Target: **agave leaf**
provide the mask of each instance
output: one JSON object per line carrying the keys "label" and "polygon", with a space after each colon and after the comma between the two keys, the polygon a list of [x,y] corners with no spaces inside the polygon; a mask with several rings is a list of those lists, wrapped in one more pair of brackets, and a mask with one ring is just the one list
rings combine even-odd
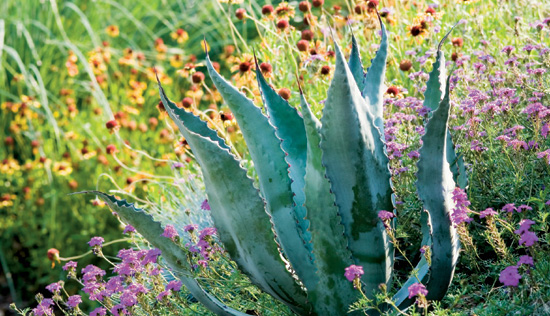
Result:
{"label": "agave leaf", "polygon": [[[423,255],[421,259],[414,269],[413,273],[409,278],[402,286],[400,290],[394,295],[392,299],[397,307],[403,311],[416,301],[414,299],[408,299],[408,288],[415,283],[425,283],[427,280],[428,274],[430,267],[426,259]],[[420,221],[422,226],[422,232],[423,238],[421,242],[421,246],[426,246],[431,247],[432,243],[431,236],[431,223],[429,213],[423,210],[421,213]]]}
{"label": "agave leaf", "polygon": [[427,123],[425,135],[422,137],[423,145],[420,149],[420,158],[418,163],[417,182],[418,194],[429,214],[432,239],[432,262],[429,280],[427,284],[428,294],[427,298],[438,300],[444,296],[451,282],[458,257],[459,247],[458,237],[450,216],[452,210],[455,205],[452,199],[452,192],[456,186],[447,159],[446,148],[447,144],[448,120],[450,108],[449,89],[449,75],[444,98]]}
{"label": "agave leaf", "polygon": [[304,189],[305,184],[304,179],[306,166],[307,152],[307,144],[306,133],[303,120],[296,109],[293,107],[274,90],[266,81],[255,58],[256,66],[256,76],[265,107],[268,115],[268,120],[275,128],[276,135],[281,141],[281,147],[286,154],[285,159],[289,166],[289,174],[292,181],[291,186],[297,219],[304,239],[309,250],[312,251],[311,243],[311,236],[308,230],[309,222],[306,218],[306,209],[303,205],[305,200]]}
{"label": "agave leaf", "polygon": [[297,216],[294,209],[293,200],[293,194],[291,188],[291,180],[288,175],[288,166],[285,160],[285,154],[281,148],[281,142],[275,134],[275,130],[266,117],[262,114],[260,109],[249,99],[218,74],[213,67],[208,55],[206,60],[209,73],[215,85],[236,118],[246,142],[258,176],[261,192],[266,202],[267,211],[271,215],[278,240],[285,254],[288,258],[293,268],[306,287],[316,283],[315,267],[313,263],[312,254],[306,245],[300,228],[297,224]]}
{"label": "agave leaf", "polygon": [[185,128],[195,133],[208,138],[213,141],[218,143],[220,147],[230,150],[224,140],[218,136],[217,132],[208,127],[207,123],[200,119],[200,118],[185,110],[176,106],[176,104],[169,100],[164,91],[157,75],[157,80],[159,87],[160,98],[163,103],[170,111],[167,111],[171,118],[175,122],[179,129]]}
{"label": "agave leaf", "polygon": [[321,139],[319,133],[321,124],[312,113],[302,93],[301,96],[301,107],[308,141],[307,152],[307,159],[305,193],[305,204],[311,224],[312,241],[319,282],[314,288],[308,290],[308,297],[312,302],[318,315],[338,315],[347,310],[350,305],[358,299],[357,292],[350,283],[343,276],[346,267],[352,264],[351,253],[347,247],[347,243],[338,210],[334,203],[334,197],[330,190],[330,184],[325,177],[325,170],[321,160],[322,154],[319,144]]}
{"label": "agave leaf", "polygon": [[388,52],[388,38],[386,29],[381,19],[380,15],[378,15],[381,28],[381,40],[379,48],[367,71],[364,81],[365,83],[364,88],[361,90],[370,107],[370,110],[373,115],[375,124],[382,132],[384,130],[383,113],[383,88],[386,69],[386,63]]}
{"label": "agave leaf", "polygon": [[292,309],[300,314],[307,314],[309,309],[305,294],[286,269],[275,243],[269,216],[264,209],[264,203],[258,194],[258,190],[253,185],[253,181],[247,177],[245,170],[228,150],[223,149],[209,139],[196,134],[184,128],[182,132],[188,141],[202,170],[213,220],[218,231],[220,238],[231,257],[250,278],[253,283],[266,292],[285,303]]}
{"label": "agave leaf", "polygon": [[352,48],[349,59],[348,64],[349,67],[360,91],[363,91],[365,88],[365,73],[363,68],[362,61],[360,56],[360,52],[356,38],[352,32]]}
{"label": "agave leaf", "polygon": [[349,246],[356,264],[364,266],[365,273],[362,279],[366,284],[366,295],[372,298],[372,291],[378,288],[380,283],[390,283],[393,261],[393,250],[383,225],[377,216],[379,210],[393,210],[391,199],[390,173],[379,129],[374,124],[374,119],[367,106],[344,59],[340,47],[335,42],[336,66],[333,79],[330,85],[322,117],[321,138],[322,160],[341,216]]}
{"label": "agave leaf", "polygon": [[118,200],[114,196],[98,191],[87,191],[78,193],[92,193],[97,195],[115,212],[127,223],[131,225],[145,238],[155,247],[161,250],[164,259],[172,270],[194,297],[206,307],[210,310],[218,315],[225,316],[246,316],[247,314],[240,312],[225,305],[212,295],[205,291],[193,276],[191,266],[188,260],[188,253],[169,239],[162,236],[163,230],[159,222],[154,221],[152,217],[141,209],[134,208],[133,203],[129,203],[125,200]]}

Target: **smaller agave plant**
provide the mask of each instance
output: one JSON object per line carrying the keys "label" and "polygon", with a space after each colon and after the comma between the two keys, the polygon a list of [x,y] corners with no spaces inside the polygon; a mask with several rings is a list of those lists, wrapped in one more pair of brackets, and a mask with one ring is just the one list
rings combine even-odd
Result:
{"label": "smaller agave plant", "polygon": [[[221,137],[201,119],[170,101],[159,83],[160,97],[167,111],[187,141],[201,167],[213,220],[225,249],[241,270],[259,288],[285,304],[297,315],[347,315],[349,306],[360,298],[360,293],[344,276],[345,267],[358,264],[365,269],[359,283],[367,297],[373,298],[383,285],[390,289],[392,285],[394,250],[385,225],[377,216],[380,210],[393,211],[391,175],[383,137],[383,87],[388,49],[388,37],[384,26],[380,20],[382,31],[380,47],[367,72],[363,70],[357,44],[353,37],[351,57],[347,63],[339,46],[335,41],[336,65],[320,121],[315,117],[302,93],[299,111],[278,95],[269,85],[256,66],[256,73],[266,113],[216,72],[208,56],[206,61],[210,76],[237,120],[247,145],[258,178],[259,190]],[[403,311],[414,302],[408,298],[408,287],[415,283],[423,283],[428,291],[427,300],[439,300],[444,296],[452,279],[459,252],[458,238],[450,216],[454,203],[451,195],[457,181],[464,177],[448,131],[449,103],[449,78],[446,74],[444,55],[439,44],[435,64],[427,84],[424,105],[432,110],[428,120],[418,163],[417,184],[418,195],[424,204],[424,211],[419,215],[423,226],[422,247],[430,249],[429,256],[422,257],[409,279],[393,297],[394,305]],[[247,315],[224,304],[211,295],[193,278],[186,251],[168,238],[160,237],[164,230],[151,216],[127,202],[101,192],[91,191],[99,196],[125,221],[135,227],[140,234],[161,251],[166,262],[196,299],[218,315]],[[388,227],[396,227],[394,218]],[[370,310],[365,312],[374,316],[377,312]]]}

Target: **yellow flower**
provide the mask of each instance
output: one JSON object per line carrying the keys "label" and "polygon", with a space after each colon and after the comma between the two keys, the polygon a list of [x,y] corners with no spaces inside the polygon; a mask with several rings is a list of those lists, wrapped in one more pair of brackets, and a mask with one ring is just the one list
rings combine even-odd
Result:
{"label": "yellow flower", "polygon": [[177,30],[171,33],[171,35],[172,39],[176,40],[179,44],[181,44],[187,41],[189,37],[187,32],[181,28],[178,28]]}
{"label": "yellow flower", "polygon": [[54,172],[62,176],[66,176],[72,173],[73,170],[71,164],[65,161],[60,161],[62,162],[55,162],[52,169]]}
{"label": "yellow flower", "polygon": [[119,35],[119,30],[118,26],[114,25],[111,25],[107,27],[105,31],[106,31],[107,35],[109,35],[111,37],[118,37]]}

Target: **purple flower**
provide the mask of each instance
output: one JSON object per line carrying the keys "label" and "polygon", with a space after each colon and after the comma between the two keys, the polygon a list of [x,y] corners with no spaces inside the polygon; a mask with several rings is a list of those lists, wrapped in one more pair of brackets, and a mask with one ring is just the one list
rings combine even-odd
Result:
{"label": "purple flower", "polygon": [[550,149],[547,149],[547,150],[537,153],[537,158],[542,159],[542,158],[546,158],[547,161],[550,166]]}
{"label": "purple flower", "polygon": [[104,238],[102,237],[93,237],[88,243],[90,247],[101,247],[104,241]]}
{"label": "purple flower", "polygon": [[33,315],[38,316],[46,315],[49,316],[53,315],[53,311],[51,307],[50,306],[54,305],[54,303],[52,299],[43,299],[36,308],[33,309]]}
{"label": "purple flower", "polygon": [[502,209],[502,210],[507,212],[510,213],[516,210],[516,208],[514,204],[513,203],[509,203],[505,205]]}
{"label": "purple flower", "polygon": [[171,169],[181,168],[185,166],[182,162],[176,162],[172,164]]}
{"label": "purple flower", "polygon": [[126,309],[124,305],[120,304],[117,304],[112,307],[110,311],[113,315],[117,316],[124,315],[128,314]]}
{"label": "purple flower", "polygon": [[132,306],[137,304],[137,298],[136,294],[129,290],[124,290],[120,297],[120,302],[123,306],[128,307]]}
{"label": "purple flower", "polygon": [[532,207],[531,207],[527,205],[521,205],[517,208],[517,212],[520,213],[524,210],[528,210],[526,211],[532,210]]}
{"label": "purple flower", "polygon": [[534,265],[534,262],[532,257],[528,255],[524,255],[520,257],[520,259],[517,264],[518,267],[523,264],[529,265],[532,266]]}
{"label": "purple flower", "polygon": [[412,151],[406,155],[408,156],[408,157],[412,159],[417,158],[421,157],[420,156],[419,152],[417,151]]}
{"label": "purple flower", "polygon": [[344,274],[348,281],[353,282],[355,279],[359,279],[364,273],[363,268],[362,266],[353,265],[348,266],[350,267],[345,268],[345,274]]}
{"label": "purple flower", "polygon": [[104,307],[98,307],[91,312],[89,316],[105,316],[107,311]]}
{"label": "purple flower", "polygon": [[207,199],[205,199],[202,203],[201,205],[201,209],[204,210],[211,210],[210,206]]}
{"label": "purple flower", "polygon": [[175,238],[179,235],[173,225],[168,224],[165,228],[163,233],[161,236],[175,240]]}
{"label": "purple flower", "polygon": [[506,268],[500,273],[499,280],[500,282],[507,286],[513,286],[517,287],[519,283],[519,281],[522,277],[519,275],[517,266],[510,266]]}
{"label": "purple flower", "polygon": [[188,232],[192,232],[197,229],[198,229],[198,225],[194,224],[190,224],[185,226],[184,227],[184,231]]}
{"label": "purple flower", "polygon": [[164,297],[167,297],[170,293],[170,291],[166,291],[168,290],[164,291],[163,291],[158,294],[160,295],[157,295],[156,299],[160,301],[162,301]]}
{"label": "purple flower", "polygon": [[535,222],[529,219],[524,219],[519,222],[520,226],[518,230],[514,231],[515,234],[521,235],[528,231],[533,224],[535,224]]}
{"label": "purple flower", "polygon": [[420,295],[426,296],[428,293],[428,291],[423,284],[419,283],[415,283],[411,285],[410,285],[408,289],[409,295],[409,299],[414,297]]}
{"label": "purple flower", "polygon": [[458,225],[462,223],[470,223],[473,219],[468,216],[469,211],[468,207],[470,203],[464,190],[458,187],[456,187],[452,193],[452,198],[456,205],[453,209],[451,216],[451,219],[454,225]]}
{"label": "purple flower", "polygon": [[151,263],[156,263],[158,256],[162,255],[161,254],[161,250],[154,248],[155,249],[150,249],[144,257],[141,262],[141,265],[145,266],[146,264]]}
{"label": "purple flower", "polygon": [[135,232],[135,228],[134,227],[130,225],[126,225],[123,231],[123,235],[124,234]]}
{"label": "purple flower", "polygon": [[58,294],[62,288],[62,285],[61,287],[60,282],[54,282],[56,283],[52,283],[47,286],[46,287],[47,290],[54,294]]}
{"label": "purple flower", "polygon": [[183,282],[174,280],[175,281],[171,281],[166,285],[165,289],[168,290],[176,291],[180,291],[182,286],[182,283]]}
{"label": "purple flower", "polygon": [[212,227],[207,227],[203,229],[202,229],[199,235],[199,238],[202,239],[206,236],[210,236],[216,234],[216,228]]}
{"label": "purple flower", "polygon": [[530,247],[530,246],[534,245],[534,243],[538,241],[538,238],[535,233],[530,231],[526,231],[525,233],[520,236],[519,245],[525,244],[526,247]]}
{"label": "purple flower", "polygon": [[513,46],[508,45],[510,46],[505,46],[502,50],[501,52],[503,52],[507,54],[508,55],[516,48]]}
{"label": "purple flower", "polygon": [[382,210],[378,212],[378,216],[382,221],[388,220],[395,217],[395,214],[392,212],[387,211],[383,210]]}
{"label": "purple flower", "polygon": [[78,304],[82,303],[82,300],[80,295],[71,295],[73,296],[69,296],[67,301],[67,305],[72,308],[75,308],[79,305]]}
{"label": "purple flower", "polygon": [[497,215],[497,212],[492,208],[488,208],[485,210],[480,212],[480,218],[483,218],[487,216],[492,216]]}
{"label": "purple flower", "polygon": [[66,271],[70,269],[76,269],[77,265],[77,262],[71,261],[67,262],[62,268],[65,272]]}

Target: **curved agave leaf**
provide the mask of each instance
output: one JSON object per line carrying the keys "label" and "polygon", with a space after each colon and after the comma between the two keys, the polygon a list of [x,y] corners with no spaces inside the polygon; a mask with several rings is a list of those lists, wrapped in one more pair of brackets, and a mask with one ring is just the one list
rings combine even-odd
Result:
{"label": "curved agave leaf", "polygon": [[426,134],[422,137],[423,145],[420,149],[420,158],[418,163],[417,182],[418,195],[424,203],[424,207],[429,213],[432,242],[431,250],[432,254],[432,262],[429,280],[427,284],[428,294],[427,298],[437,300],[442,298],[446,292],[452,279],[459,252],[459,240],[455,229],[450,219],[450,215],[455,204],[452,199],[452,195],[455,185],[446,155],[448,120],[450,108],[449,83],[450,75],[447,80],[445,96],[429,120],[426,127]]}
{"label": "curved agave leaf", "polygon": [[379,49],[369,68],[368,69],[364,79],[365,83],[362,93],[370,107],[370,110],[373,115],[375,124],[383,134],[384,129],[383,114],[383,88],[386,69],[386,63],[388,52],[388,38],[385,26],[381,19],[380,15],[377,12],[381,28],[381,40]]}
{"label": "curved agave leaf", "polygon": [[318,315],[338,315],[347,310],[352,303],[358,299],[357,290],[353,289],[353,285],[343,277],[344,269],[352,264],[351,253],[347,247],[347,243],[338,210],[334,203],[334,197],[330,190],[330,184],[325,177],[325,170],[321,160],[322,154],[319,144],[321,140],[319,133],[321,124],[312,113],[302,93],[301,96],[301,107],[308,141],[307,152],[307,159],[305,193],[305,205],[307,209],[311,225],[313,250],[315,255],[315,261],[320,282],[313,288],[308,290],[308,297],[312,302]]}
{"label": "curved agave leaf", "polygon": [[348,65],[353,76],[360,91],[364,91],[365,87],[365,73],[363,67],[362,61],[360,56],[360,52],[357,41],[353,33],[352,34],[352,49],[350,55],[349,62],[348,60]]}
{"label": "curved agave leaf", "polygon": [[227,306],[210,294],[206,292],[192,275],[191,266],[187,259],[188,255],[186,251],[182,249],[168,238],[161,236],[164,231],[159,222],[154,221],[152,217],[141,209],[136,209],[132,203],[129,203],[125,200],[118,200],[114,196],[98,191],[86,191],[78,193],[92,193],[97,195],[115,212],[127,223],[131,225],[145,238],[155,247],[161,250],[163,257],[172,270],[194,297],[206,307],[213,312],[221,316],[246,316],[247,314],[238,311]]}
{"label": "curved agave leaf", "polygon": [[249,149],[259,180],[261,192],[266,202],[267,211],[272,217],[278,240],[285,254],[302,282],[308,287],[316,283],[315,267],[313,263],[312,254],[308,248],[297,224],[297,217],[294,210],[291,180],[288,175],[288,166],[285,160],[285,154],[281,148],[281,141],[277,138],[273,127],[257,106],[249,99],[217,73],[207,54],[206,61],[209,74],[218,90],[236,118]]}
{"label": "curved agave leaf", "polygon": [[[428,273],[430,270],[430,265],[423,255],[418,264],[417,264],[408,280],[402,285],[400,290],[394,295],[392,299],[397,307],[402,311],[406,310],[409,306],[415,302],[415,299],[409,299],[408,296],[409,295],[408,290],[411,285],[415,283],[424,283],[427,281]],[[431,230],[430,226],[431,224],[431,220],[427,211],[423,210],[421,213],[420,221],[422,226],[422,232],[423,238],[421,242],[421,246],[425,246],[432,247]]]}
{"label": "curved agave leaf", "polygon": [[365,273],[362,279],[366,284],[367,297],[372,297],[372,291],[377,289],[380,283],[390,283],[393,261],[393,249],[382,223],[377,216],[379,210],[393,210],[391,199],[390,173],[379,129],[374,124],[374,119],[367,106],[344,59],[340,47],[335,42],[336,66],[333,79],[330,85],[322,117],[321,138],[322,159],[345,229],[345,234],[356,264],[364,266]]}
{"label": "curved agave leaf", "polygon": [[183,128],[187,129],[204,137],[206,137],[215,142],[221,147],[230,151],[230,149],[223,139],[219,137],[216,131],[209,128],[206,122],[205,122],[191,113],[183,109],[176,106],[176,104],[169,100],[165,93],[165,92],[161,85],[158,75],[157,80],[159,88],[160,97],[166,109],[167,108],[171,110],[167,112],[181,131]]}
{"label": "curved agave leaf", "polygon": [[[430,73],[428,82],[427,83],[427,88],[424,94],[425,99],[423,105],[433,111],[437,108],[445,95],[447,70],[446,69],[444,53],[440,50],[443,43],[448,37],[456,25],[443,37],[438,46],[436,61],[433,65],[433,69]],[[447,160],[450,166],[453,176],[454,181],[462,188],[467,187],[467,177],[462,156],[457,156],[450,131],[450,130],[447,133]]]}
{"label": "curved agave leaf", "polygon": [[294,195],[293,199],[295,204],[295,209],[298,222],[304,239],[309,250],[312,251],[311,242],[311,235],[308,230],[309,222],[306,218],[306,209],[303,205],[305,200],[304,189],[305,184],[304,179],[306,166],[307,152],[307,144],[306,133],[303,120],[295,108],[294,108],[274,90],[269,86],[260,70],[255,56],[256,70],[256,76],[262,97],[268,116],[268,120],[275,128],[275,133],[278,138],[282,140],[281,147],[286,154],[285,159],[289,166],[289,174],[292,181],[291,188]]}
{"label": "curved agave leaf", "polygon": [[[301,313],[305,313],[310,310],[304,293],[286,269],[275,242],[269,216],[265,211],[263,201],[258,194],[258,190],[253,187],[253,181],[246,176],[246,170],[242,169],[234,156],[230,154],[229,149],[221,147],[217,139],[212,139],[211,135],[214,131],[210,129],[196,116],[191,113],[177,107],[173,102],[169,101],[159,83],[160,94],[163,101],[167,106],[167,112],[176,123],[184,136],[187,140],[201,166],[211,209],[211,215],[213,219],[221,240],[231,257],[251,280],[259,288],[285,303],[294,310]],[[201,135],[205,133],[211,137]]]}

